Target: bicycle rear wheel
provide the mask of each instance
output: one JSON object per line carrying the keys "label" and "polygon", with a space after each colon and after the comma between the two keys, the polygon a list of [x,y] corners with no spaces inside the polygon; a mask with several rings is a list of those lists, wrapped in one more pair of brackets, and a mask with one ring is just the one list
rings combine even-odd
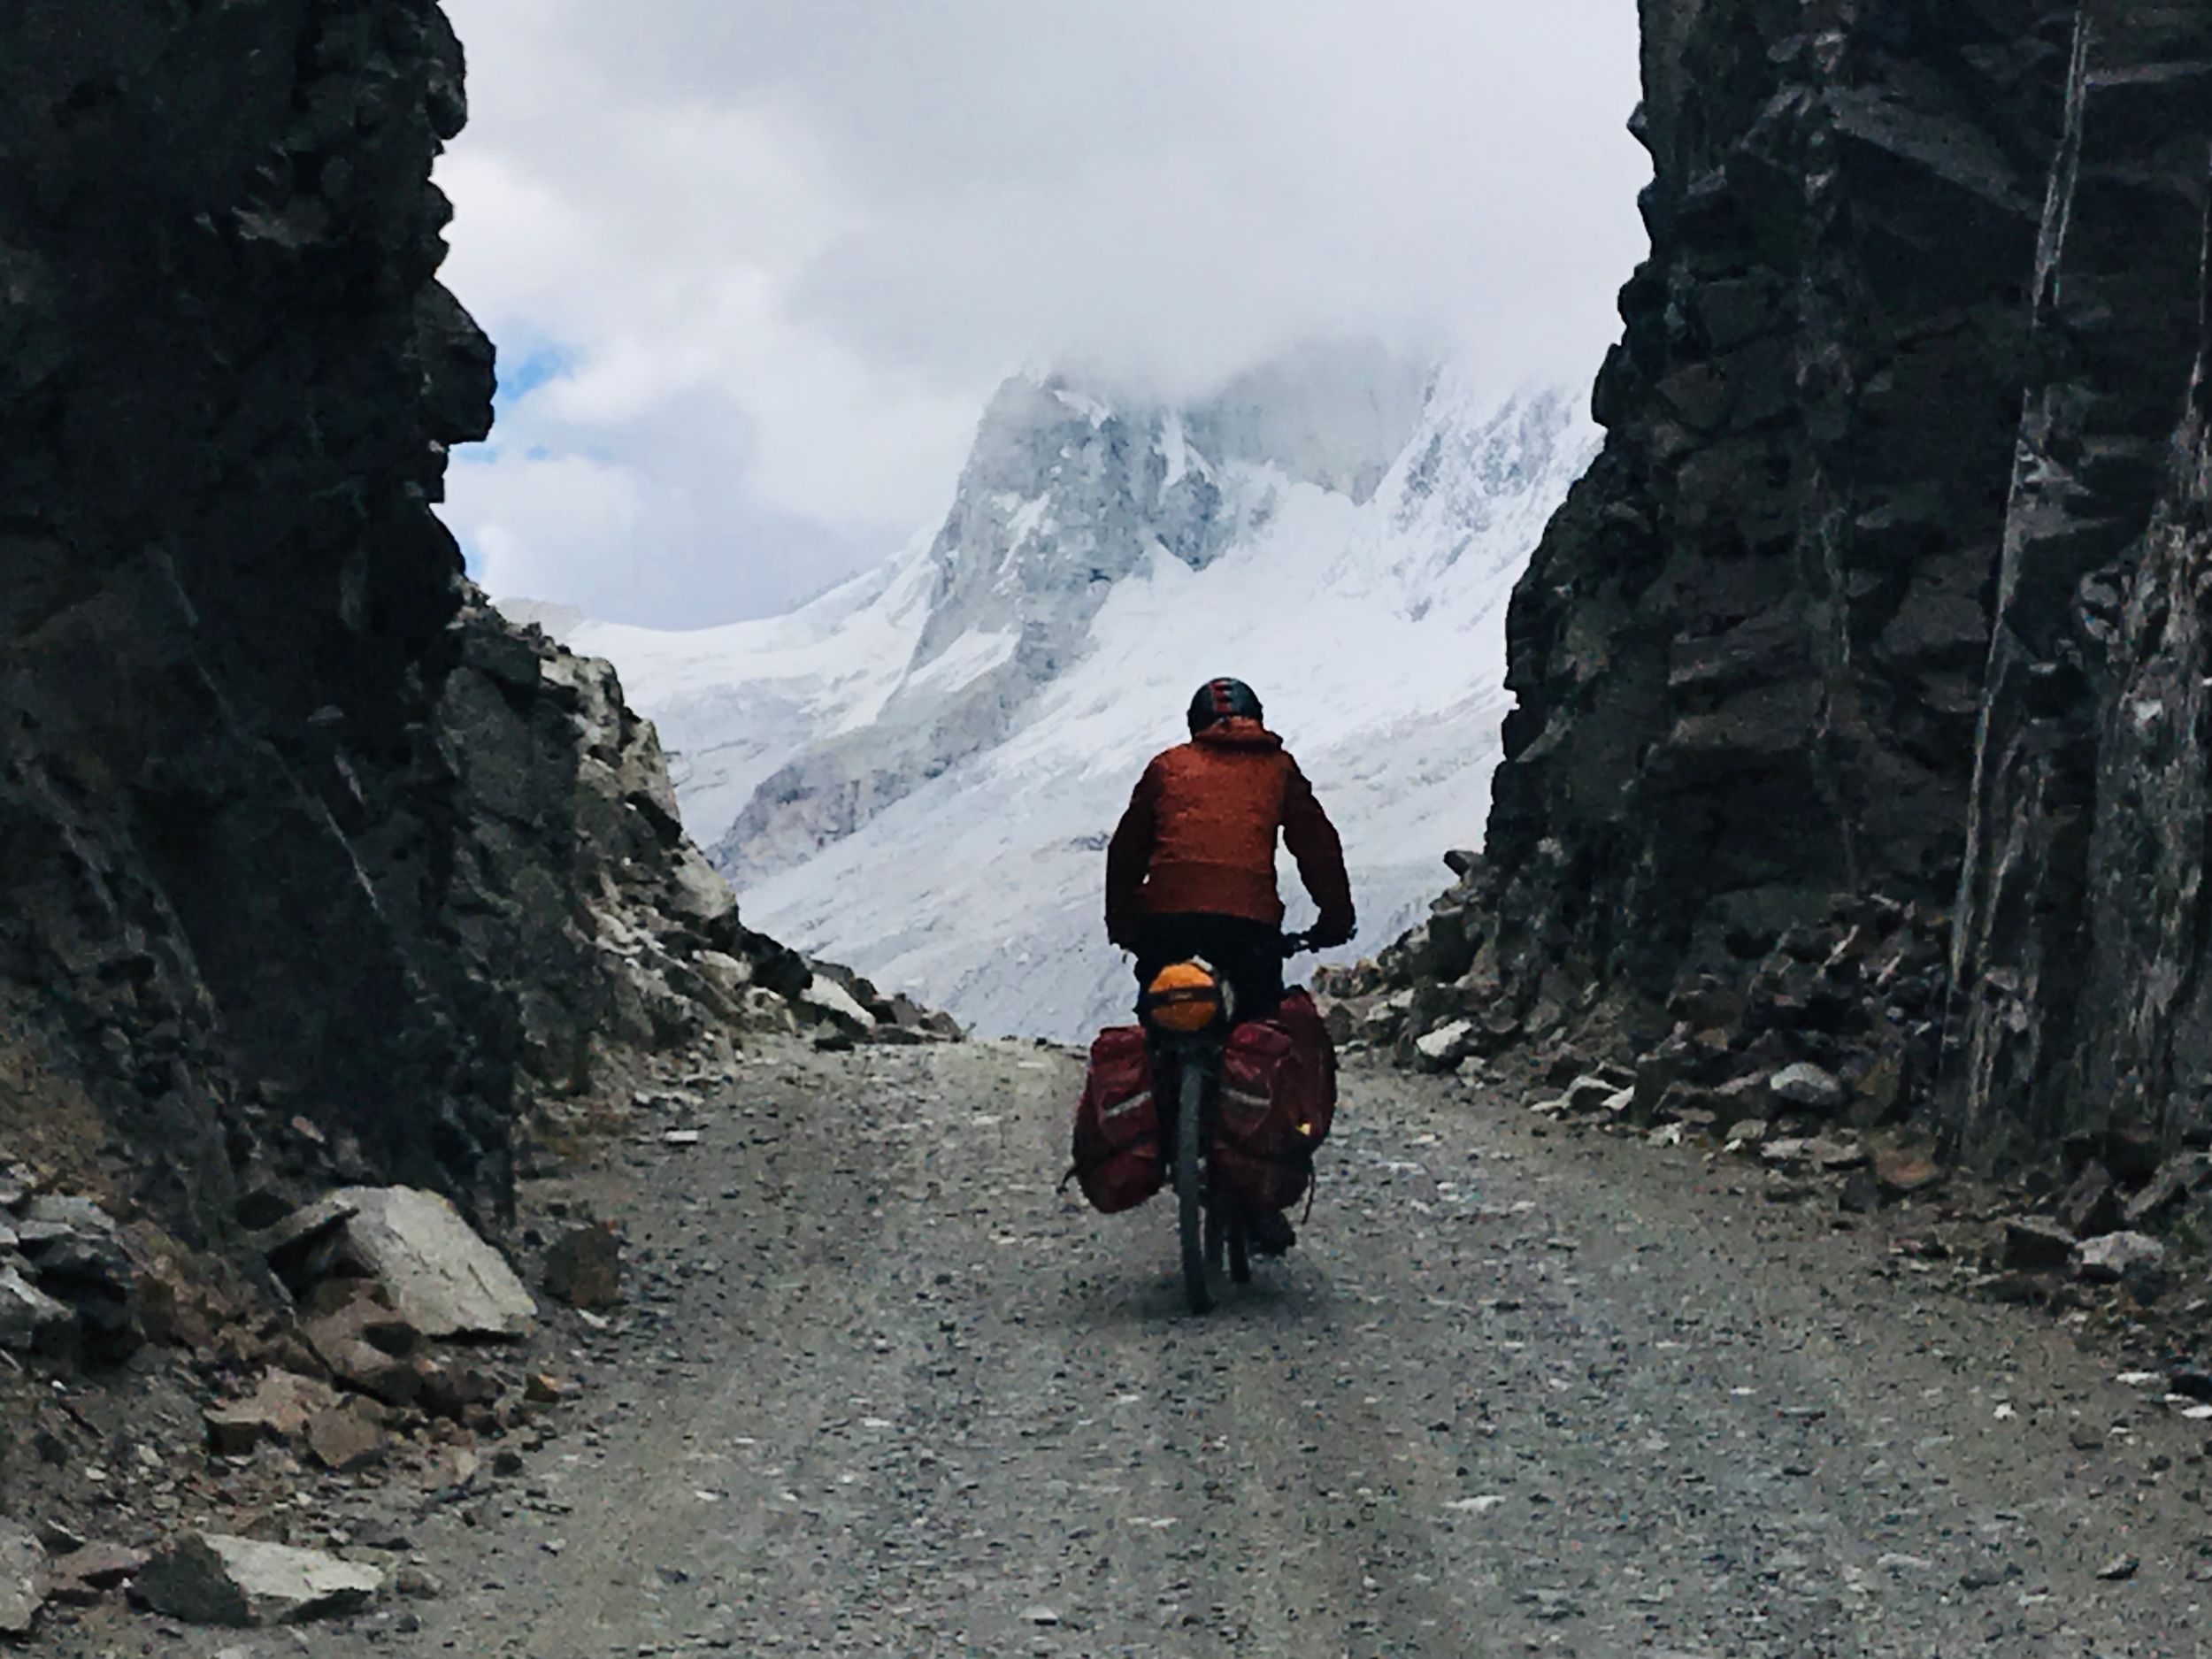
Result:
{"label": "bicycle rear wheel", "polygon": [[1182,1264],[1187,1298],[1192,1313],[1203,1315],[1213,1306],[1203,1236],[1205,1202],[1202,1164],[1203,1118],[1207,1079],[1200,1067],[1187,1064],[1183,1068],[1178,1116],[1176,1170]]}

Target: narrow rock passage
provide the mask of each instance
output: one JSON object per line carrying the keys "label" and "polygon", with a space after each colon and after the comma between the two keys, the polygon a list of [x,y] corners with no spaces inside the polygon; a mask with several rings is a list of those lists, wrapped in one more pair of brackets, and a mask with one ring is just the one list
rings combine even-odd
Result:
{"label": "narrow rock passage", "polygon": [[[1452,1655],[1499,1654],[2193,1655],[2207,1652],[2203,1426],[2171,1417],[2046,1323],[1928,1288],[1892,1261],[1877,1228],[1835,1235],[1827,1217],[1732,1194],[1688,1155],[1558,1138],[1446,1086],[1356,1071],[1304,1245],[1204,1322],[1180,1313],[1165,1207],[1109,1223],[1053,1194],[1075,1064],[1013,1044],[757,1062],[695,1148],[648,1152],[588,1194],[625,1218],[654,1279],[635,1333],[579,1357],[586,1420],[485,1501],[418,1530],[446,1589],[396,1628],[392,1612],[312,1635],[317,1655],[454,1651],[551,1658],[623,1654]],[[2122,1555],[2140,1563],[2124,1580],[2096,1576]]]}

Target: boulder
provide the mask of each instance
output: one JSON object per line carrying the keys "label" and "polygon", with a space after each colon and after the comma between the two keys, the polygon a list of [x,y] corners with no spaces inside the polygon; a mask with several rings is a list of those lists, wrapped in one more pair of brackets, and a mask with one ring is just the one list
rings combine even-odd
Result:
{"label": "boulder", "polygon": [[928,1010],[918,1023],[919,1029],[941,1041],[955,1042],[966,1041],[967,1032],[954,1016],[941,1010]]}
{"label": "boulder", "polygon": [[51,1601],[77,1607],[89,1605],[133,1579],[147,1565],[148,1556],[142,1552],[102,1543],[86,1543],[68,1551],[51,1562]]}
{"label": "boulder", "polygon": [[1755,1074],[1728,1079],[1711,1091],[1717,1107],[1724,1115],[1732,1110],[1740,1117],[1748,1117],[1755,1112],[1764,1112],[1772,1103],[1767,1086],[1768,1079],[1763,1075]]}
{"label": "boulder", "polygon": [[0,1264],[0,1348],[22,1352],[45,1349],[65,1338],[73,1321],[70,1308],[45,1294],[16,1267]]}
{"label": "boulder", "polygon": [[669,909],[673,914],[707,928],[734,916],[738,907],[737,897],[730,884],[691,842],[684,841],[672,858],[669,874]]}
{"label": "boulder", "polygon": [[1343,998],[1329,995],[1317,996],[1317,1006],[1333,1042],[1340,1048],[1349,1044],[1357,1035],[1360,1024],[1371,1003],[1371,998]]}
{"label": "boulder", "polygon": [[1419,1068],[1425,1071],[1445,1072],[1456,1069],[1465,1060],[1471,1046],[1475,1029],[1471,1021],[1459,1019],[1450,1021],[1416,1039],[1413,1045]]}
{"label": "boulder", "polygon": [[2141,1233],[2114,1232],[2080,1242],[2074,1255],[2077,1277],[2093,1283],[2120,1283],[2147,1269],[2162,1268],[2167,1254],[2164,1244]]}
{"label": "boulder", "polygon": [[1873,1213],[1880,1208],[1883,1195],[1879,1183],[1869,1168],[1862,1167],[1850,1172],[1839,1195],[1839,1207],[1845,1212],[1862,1215]]}
{"label": "boulder", "polygon": [[2212,1183],[2212,1158],[2198,1152],[2174,1158],[2159,1166],[2142,1190],[2124,1204],[2126,1226],[2136,1229],[2182,1209],[2192,1193]]}
{"label": "boulder", "polygon": [[518,1338],[530,1332],[537,1312],[529,1293],[502,1256],[471,1228],[447,1198],[410,1187],[349,1187],[334,1193],[287,1221],[268,1245],[273,1260],[290,1259],[320,1239],[334,1242],[339,1259],[382,1285],[398,1317],[422,1336]]}
{"label": "boulder", "polygon": [[701,950],[692,957],[692,964],[700,975],[726,996],[734,999],[750,984],[753,971],[750,963],[718,951]]}
{"label": "boulder", "polygon": [[326,1383],[287,1371],[272,1371],[265,1374],[252,1396],[211,1408],[203,1414],[211,1450],[220,1455],[244,1455],[265,1440],[290,1441],[303,1434],[311,1415],[337,1404],[338,1395]]}
{"label": "boulder", "polygon": [[1871,1158],[1873,1173],[1884,1194],[1895,1197],[1909,1196],[1926,1190],[1943,1180],[1943,1170],[1926,1152],[1893,1144],[1875,1147]]}
{"label": "boulder", "polygon": [[194,1624],[245,1627],[299,1623],[353,1611],[365,1605],[381,1588],[385,1576],[377,1569],[341,1560],[326,1553],[216,1533],[192,1533],[157,1555],[137,1579],[137,1596],[156,1612]]}
{"label": "boulder", "polygon": [[1844,1085],[1830,1072],[1809,1064],[1800,1063],[1785,1067],[1768,1080],[1768,1091],[1778,1105],[1801,1111],[1828,1114],[1841,1110],[1847,1098]]}
{"label": "boulder", "polygon": [[1361,1019],[1359,1033],[1363,1039],[1379,1047],[1386,1045],[1393,1041],[1412,1010],[1416,995],[1410,987],[1394,991],[1371,1004]]}
{"label": "boulder", "polygon": [[415,1356],[421,1343],[419,1330],[393,1309],[388,1293],[377,1283],[357,1281],[331,1281],[319,1288],[310,1313],[301,1323],[301,1331],[316,1355],[339,1380],[397,1406],[413,1402],[421,1391],[424,1376]]}
{"label": "boulder", "polygon": [[127,1358],[141,1343],[131,1316],[131,1302],[139,1276],[114,1219],[92,1201],[78,1196],[46,1195],[29,1200],[13,1225],[17,1245],[42,1290],[65,1306],[77,1322],[79,1344],[95,1358],[111,1363]]}
{"label": "boulder", "polygon": [[473,1367],[419,1365],[417,1371],[421,1390],[414,1403],[419,1409],[431,1416],[464,1424],[482,1409],[496,1403],[502,1391],[498,1379],[488,1371]]}
{"label": "boulder", "polygon": [[1825,1136],[1815,1136],[1806,1143],[1809,1160],[1821,1171],[1841,1173],[1859,1170],[1870,1163],[1869,1154],[1855,1141],[1839,1140]]}
{"label": "boulder", "polygon": [[380,1416],[368,1402],[357,1398],[315,1412],[305,1422],[303,1439],[315,1460],[331,1471],[344,1472],[365,1467],[382,1459],[388,1439]]}
{"label": "boulder", "polygon": [[1585,1074],[1575,1078],[1567,1087],[1563,1098],[1569,1110],[1576,1112],[1594,1112],[1602,1110],[1607,1102],[1618,1092],[1620,1086],[1603,1077],[1594,1074]]}
{"label": "boulder", "polygon": [[1646,1121],[1659,1121],[1671,1094],[1682,1087],[1680,1056],[1668,1053],[1652,1052],[1640,1056],[1636,1063],[1633,1107],[1638,1117]]}
{"label": "boulder", "polygon": [[621,1300],[622,1248],[619,1238],[605,1225],[587,1224],[571,1227],[556,1238],[545,1255],[542,1282],[549,1295],[566,1305],[582,1310],[603,1310],[618,1305]]}
{"label": "boulder", "polygon": [[33,1533],[11,1522],[0,1519],[0,1636],[19,1637],[29,1634],[51,1587],[45,1552]]}
{"label": "boulder", "polygon": [[2059,1220],[2079,1238],[2088,1239],[2120,1231],[2126,1223],[2125,1205],[2110,1173],[2101,1162],[2088,1163],[2062,1198],[2055,1212]]}
{"label": "boulder", "polygon": [[2031,1217],[2008,1219],[2004,1225],[2002,1245],[2002,1263],[2008,1270],[2034,1271],[2065,1266],[2071,1261],[2078,1241],[2060,1223],[2047,1217]]}
{"label": "boulder", "polygon": [[1814,1141],[1802,1138],[1769,1138],[1759,1146],[1758,1156],[1763,1164],[1778,1169],[1805,1168],[1811,1161]]}
{"label": "boulder", "polygon": [[827,975],[818,972],[797,999],[802,1013],[828,1023],[853,1034],[872,1032],[879,1022],[853,994]]}
{"label": "boulder", "polygon": [[754,1033],[779,1036],[796,1035],[799,1020],[787,999],[765,986],[754,985],[747,987],[738,998],[738,1022],[741,1030]]}

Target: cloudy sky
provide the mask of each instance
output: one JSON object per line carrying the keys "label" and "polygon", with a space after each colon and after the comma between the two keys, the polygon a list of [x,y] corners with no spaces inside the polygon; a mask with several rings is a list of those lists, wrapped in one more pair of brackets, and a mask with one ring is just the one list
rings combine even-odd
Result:
{"label": "cloudy sky", "polygon": [[446,0],[470,55],[472,122],[440,169],[457,211],[447,279],[501,346],[500,426],[492,443],[456,458],[447,514],[494,592],[576,604],[603,618],[685,627],[773,611],[891,552],[944,511],[981,403],[1002,377],[1025,365],[1071,365],[1165,395],[1196,394],[1302,339],[1372,335],[1504,379],[1588,380],[1615,329],[1612,297],[1644,247],[1632,201],[1648,170],[1623,127],[1637,96],[1635,0]]}

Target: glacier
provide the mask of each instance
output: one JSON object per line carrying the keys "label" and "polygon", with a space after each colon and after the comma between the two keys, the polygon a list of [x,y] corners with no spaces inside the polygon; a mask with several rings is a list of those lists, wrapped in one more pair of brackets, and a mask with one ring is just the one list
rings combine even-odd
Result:
{"label": "glacier", "polygon": [[[1479,844],[1506,709],[1504,615],[1513,586],[1551,514],[1596,452],[1599,434],[1574,398],[1555,388],[1487,389],[1460,373],[1342,352],[1260,373],[1195,407],[1158,408],[1050,375],[1018,376],[992,401],[946,521],[885,564],[783,618],[680,633],[563,620],[568,644],[615,662],[632,702],[660,727],[689,828],[739,883],[749,923],[950,1011],[981,1032],[1074,1039],[1126,1014],[1127,961],[1102,935],[1103,845],[1146,760],[1182,738],[1181,713],[1194,686],[1218,673],[1250,681],[1344,834],[1363,925],[1351,955],[1402,933],[1441,884],[1444,849]],[[1311,915],[1285,861],[1294,924]]]}

